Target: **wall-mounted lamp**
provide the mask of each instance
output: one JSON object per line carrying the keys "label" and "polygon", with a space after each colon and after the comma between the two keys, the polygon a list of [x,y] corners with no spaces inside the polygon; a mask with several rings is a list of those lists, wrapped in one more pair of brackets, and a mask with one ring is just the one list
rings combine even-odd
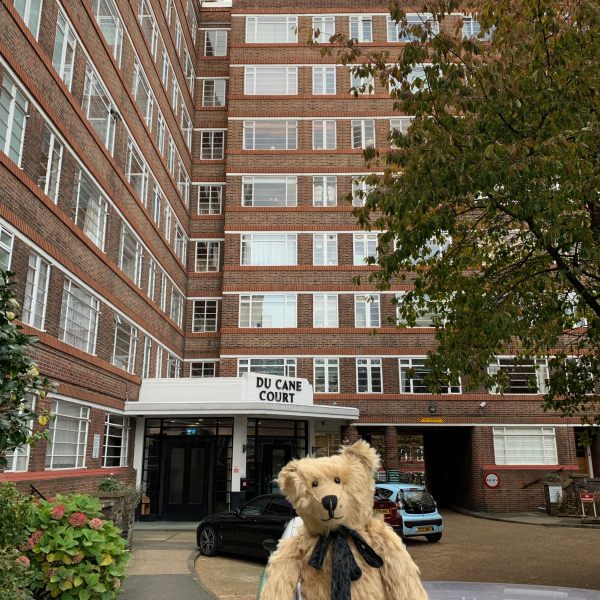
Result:
{"label": "wall-mounted lamp", "polygon": [[437,407],[435,403],[431,403],[428,407],[429,412],[433,414],[437,412]]}
{"label": "wall-mounted lamp", "polygon": [[478,405],[480,409],[483,409],[486,405],[487,403],[484,401],[483,401],[478,404],[480,405]]}

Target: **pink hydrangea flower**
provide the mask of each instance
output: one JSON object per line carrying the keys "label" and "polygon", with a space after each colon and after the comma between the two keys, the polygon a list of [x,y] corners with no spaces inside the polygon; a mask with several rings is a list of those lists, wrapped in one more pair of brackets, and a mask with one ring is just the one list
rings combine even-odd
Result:
{"label": "pink hydrangea flower", "polygon": [[72,564],[78,564],[83,560],[84,556],[83,552],[78,552],[72,559]]}
{"label": "pink hydrangea flower", "polygon": [[99,530],[103,527],[103,523],[102,519],[98,518],[94,518],[90,520],[89,525],[92,529]]}
{"label": "pink hydrangea flower", "polygon": [[81,512],[74,512],[69,518],[69,522],[71,526],[76,527],[82,527],[87,523],[87,518],[85,514]]}
{"label": "pink hydrangea flower", "polygon": [[29,549],[31,549],[38,544],[40,540],[43,536],[44,532],[40,530],[36,530],[28,539],[28,545]]}
{"label": "pink hydrangea flower", "polygon": [[21,555],[15,560],[19,563],[21,563],[27,567],[29,567],[31,563],[30,564],[30,560],[27,556],[23,555]]}
{"label": "pink hydrangea flower", "polygon": [[63,518],[66,509],[64,505],[65,504],[59,504],[54,507],[51,512],[51,517],[54,519],[59,520]]}

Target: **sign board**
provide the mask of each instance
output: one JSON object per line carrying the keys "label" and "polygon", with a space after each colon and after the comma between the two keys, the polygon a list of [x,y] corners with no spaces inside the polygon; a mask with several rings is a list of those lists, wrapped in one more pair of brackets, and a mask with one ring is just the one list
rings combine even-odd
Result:
{"label": "sign board", "polygon": [[550,503],[559,503],[562,499],[562,486],[558,485],[557,486],[549,485],[548,488],[549,495],[549,499]]}
{"label": "sign board", "polygon": [[377,482],[383,483],[387,482],[387,477],[385,469],[382,468],[377,471]]}
{"label": "sign board", "polygon": [[313,401],[312,386],[304,379],[248,373],[247,378],[248,385],[247,396],[247,401],[256,401],[263,402],[270,405],[312,405]]}
{"label": "sign board", "polygon": [[417,422],[424,423],[445,423],[446,421],[444,418],[440,417],[420,417]]}
{"label": "sign board", "polygon": [[100,452],[100,438],[101,438],[100,434],[96,433],[93,436],[92,454],[92,458],[99,458]]}
{"label": "sign board", "polygon": [[387,479],[388,483],[401,483],[400,478],[400,474],[399,470],[395,469],[390,469],[388,470],[387,471]]}
{"label": "sign board", "polygon": [[593,492],[580,492],[580,499],[582,503],[592,503],[595,501]]}
{"label": "sign board", "polygon": [[498,487],[500,482],[500,479],[498,474],[494,473],[487,473],[484,480],[486,486],[489,488],[493,489]]}

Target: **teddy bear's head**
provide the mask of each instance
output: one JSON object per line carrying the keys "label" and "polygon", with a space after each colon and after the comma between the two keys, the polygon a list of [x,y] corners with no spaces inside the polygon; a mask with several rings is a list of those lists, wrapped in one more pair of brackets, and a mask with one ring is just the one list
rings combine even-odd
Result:
{"label": "teddy bear's head", "polygon": [[287,497],[303,520],[307,530],[314,534],[320,534],[343,525],[353,529],[359,529],[371,519],[373,514],[374,476],[380,465],[380,459],[376,452],[367,442],[360,440],[352,445],[342,448],[339,454],[329,457],[313,458],[309,457],[291,461],[281,471],[278,478],[278,484],[283,493]]}

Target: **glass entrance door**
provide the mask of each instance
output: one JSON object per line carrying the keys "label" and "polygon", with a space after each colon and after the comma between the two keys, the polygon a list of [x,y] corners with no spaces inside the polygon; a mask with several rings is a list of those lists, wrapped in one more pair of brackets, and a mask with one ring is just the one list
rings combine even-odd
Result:
{"label": "glass entrance door", "polygon": [[284,442],[278,443],[273,443],[263,442],[261,451],[262,459],[258,466],[259,466],[260,493],[281,493],[276,480],[282,468],[291,460],[292,452],[292,444]]}
{"label": "glass entrance door", "polygon": [[208,441],[201,444],[182,440],[168,440],[166,449],[164,513],[165,520],[183,520],[198,521],[210,510],[209,501],[211,496],[212,480],[209,467],[210,463],[211,445]]}

